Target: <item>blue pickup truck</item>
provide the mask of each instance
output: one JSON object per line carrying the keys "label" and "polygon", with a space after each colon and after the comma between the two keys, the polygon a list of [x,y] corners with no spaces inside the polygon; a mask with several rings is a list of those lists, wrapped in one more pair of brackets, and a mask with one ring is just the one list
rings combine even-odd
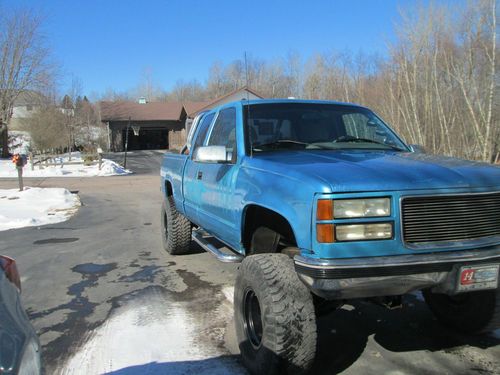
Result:
{"label": "blue pickup truck", "polygon": [[164,200],[162,211],[162,234],[165,250],[172,254],[188,253],[192,239],[223,262],[241,262],[235,284],[234,310],[237,335],[243,362],[254,374],[299,373],[309,370],[314,360],[316,348],[316,316],[323,310],[339,307],[348,299],[366,298],[393,307],[400,305],[402,294],[422,290],[426,302],[439,321],[451,328],[472,334],[485,332],[500,328],[500,168],[492,165],[426,154],[419,146],[409,146],[370,109],[352,104],[321,101],[286,100],[242,100],[202,113],[195,119],[181,154],[165,153],[161,171]]}

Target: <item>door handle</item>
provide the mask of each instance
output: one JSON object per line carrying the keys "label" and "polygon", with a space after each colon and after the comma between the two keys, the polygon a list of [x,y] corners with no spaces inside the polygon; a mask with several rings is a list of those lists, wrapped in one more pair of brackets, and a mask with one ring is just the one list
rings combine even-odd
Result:
{"label": "door handle", "polygon": [[202,179],[203,173],[202,171],[198,171],[197,174],[197,179],[200,180]]}

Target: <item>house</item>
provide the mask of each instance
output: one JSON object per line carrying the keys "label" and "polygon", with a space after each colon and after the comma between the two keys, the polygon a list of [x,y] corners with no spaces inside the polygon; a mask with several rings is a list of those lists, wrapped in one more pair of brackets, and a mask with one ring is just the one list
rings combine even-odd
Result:
{"label": "house", "polygon": [[49,100],[43,95],[35,91],[29,90],[25,90],[20,93],[14,102],[11,119],[10,118],[9,126],[10,130],[19,130],[22,125],[23,119],[30,118],[38,110],[48,103]]}
{"label": "house", "polygon": [[[99,103],[101,117],[101,121],[107,125],[109,137],[109,151],[121,151],[125,150],[125,145],[128,140],[128,150],[155,149],[177,149],[182,147],[185,136],[185,123],[187,115],[182,103],[178,102],[156,102],[104,101]],[[136,136],[134,132],[134,127],[138,131]]]}
{"label": "house", "polygon": [[[101,121],[107,125],[109,137],[109,150],[115,152],[124,150],[128,131],[128,150],[159,149],[180,149],[185,143],[187,133],[195,116],[202,111],[216,107],[232,101],[248,99],[262,99],[263,97],[250,88],[243,87],[211,101],[203,102],[148,102],[141,98],[138,102],[124,101],[106,101],[100,102]],[[134,134],[134,128],[139,131]]]}

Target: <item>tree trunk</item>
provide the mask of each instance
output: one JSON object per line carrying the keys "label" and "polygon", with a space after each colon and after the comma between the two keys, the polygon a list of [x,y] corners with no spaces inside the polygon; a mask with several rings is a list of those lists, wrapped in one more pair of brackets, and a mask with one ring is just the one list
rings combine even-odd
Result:
{"label": "tree trunk", "polygon": [[0,136],[1,140],[2,148],[2,152],[1,157],[3,158],[7,158],[9,157],[8,138],[8,128],[6,124],[4,127],[3,125],[3,129]]}

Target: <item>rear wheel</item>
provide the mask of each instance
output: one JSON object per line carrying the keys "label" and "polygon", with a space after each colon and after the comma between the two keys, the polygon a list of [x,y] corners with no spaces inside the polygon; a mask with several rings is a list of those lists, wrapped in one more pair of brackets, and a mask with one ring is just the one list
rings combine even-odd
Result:
{"label": "rear wheel", "polygon": [[169,253],[173,255],[179,255],[188,253],[190,249],[191,237],[191,223],[187,218],[177,211],[172,195],[163,201],[161,214],[162,234],[162,241],[164,249]]}
{"label": "rear wheel", "polygon": [[256,254],[244,259],[238,273],[235,286],[234,309],[237,338],[243,362],[252,374],[300,374],[305,372],[313,365],[316,349],[316,324],[314,308],[312,297],[308,289],[298,278],[293,266],[293,262],[288,256],[281,254]]}
{"label": "rear wheel", "polygon": [[424,297],[429,307],[439,321],[443,324],[457,331],[470,334],[475,334],[489,332],[494,330],[500,328],[500,289],[488,290],[458,294],[454,296],[450,296],[443,294],[434,293],[429,290],[423,292]]}

